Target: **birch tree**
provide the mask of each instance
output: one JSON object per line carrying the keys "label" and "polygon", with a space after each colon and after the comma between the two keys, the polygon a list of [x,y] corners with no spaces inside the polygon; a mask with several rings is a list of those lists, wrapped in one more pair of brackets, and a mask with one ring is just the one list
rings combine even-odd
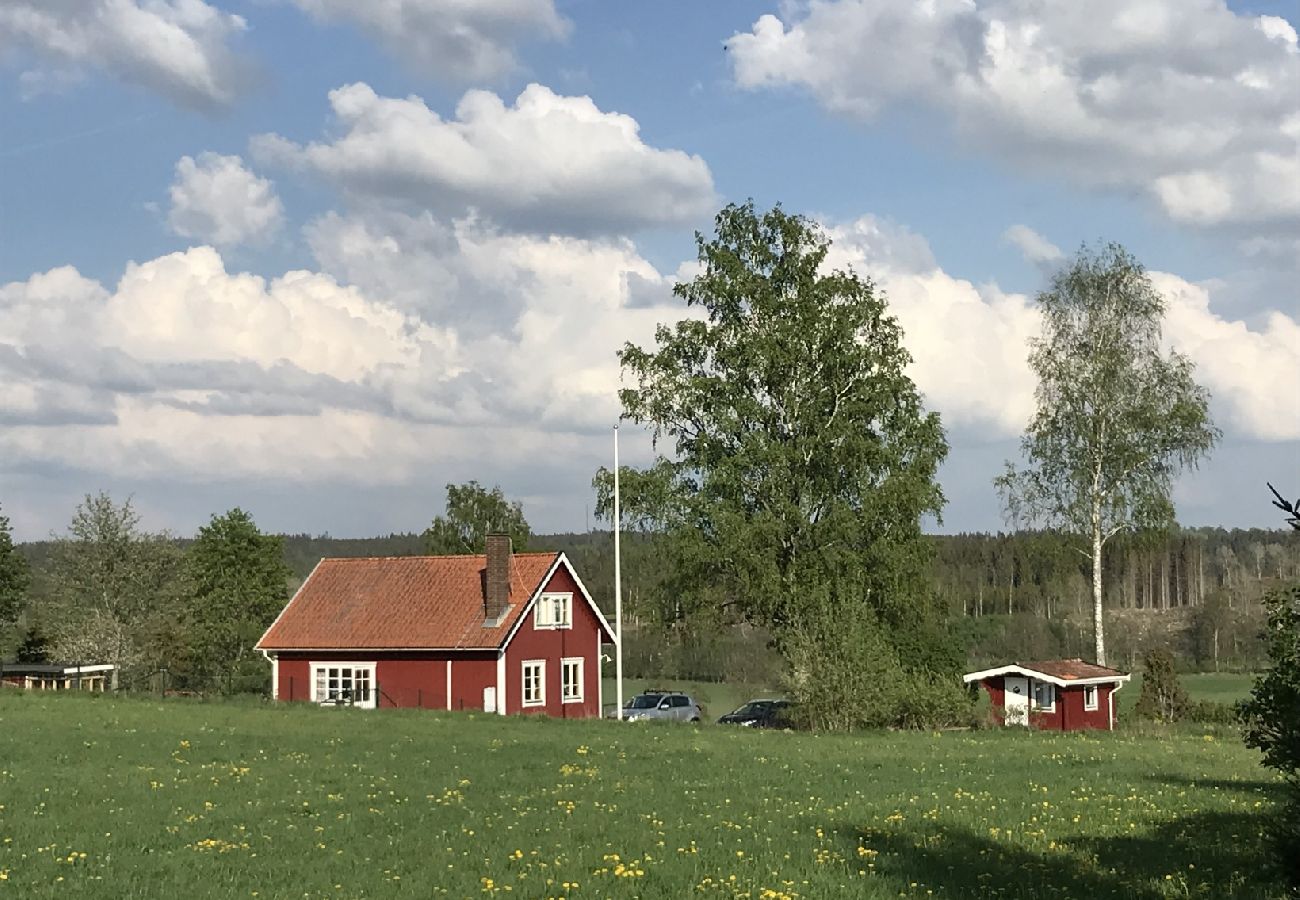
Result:
{"label": "birch tree", "polygon": [[1172,484],[1179,471],[1196,466],[1211,451],[1221,434],[1210,421],[1208,392],[1194,381],[1194,364],[1185,356],[1161,346],[1165,302],[1138,261],[1119,245],[1113,243],[1096,250],[1084,246],[1070,265],[1058,272],[1037,299],[1042,318],[1041,336],[1030,341],[1029,363],[1037,377],[1036,410],[1021,441],[1023,468],[1008,462],[1006,472],[995,480],[1010,520],[1062,529],[1086,539],[1091,565],[1096,662],[1105,665],[1101,555],[1107,542],[1119,532],[1163,529],[1173,523]]}

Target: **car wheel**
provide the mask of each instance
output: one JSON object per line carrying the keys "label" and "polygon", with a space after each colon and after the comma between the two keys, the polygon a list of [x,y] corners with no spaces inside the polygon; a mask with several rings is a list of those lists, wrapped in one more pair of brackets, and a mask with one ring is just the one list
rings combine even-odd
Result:
{"label": "car wheel", "polygon": [[699,717],[695,717],[690,720],[692,724],[693,723],[696,724],[700,723],[701,719]]}

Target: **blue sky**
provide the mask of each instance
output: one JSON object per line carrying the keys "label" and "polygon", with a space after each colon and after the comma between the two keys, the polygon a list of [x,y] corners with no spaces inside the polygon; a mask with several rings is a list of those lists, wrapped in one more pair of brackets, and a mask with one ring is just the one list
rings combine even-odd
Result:
{"label": "blue sky", "polygon": [[[1032,397],[1022,347],[1036,326],[1031,299],[1052,267],[1083,241],[1120,240],[1144,262],[1171,301],[1167,337],[1196,361],[1226,438],[1211,463],[1179,483],[1180,518],[1189,524],[1274,525],[1261,479],[1300,483],[1300,380],[1294,372],[1300,232],[1300,73],[1294,4],[1158,0],[1098,4],[1085,19],[1068,4],[1029,12],[1014,2],[901,6],[882,2],[617,4],[542,0],[397,0],[360,6],[336,0],[170,0],[154,3],[15,0],[0,11],[0,366],[10,387],[0,405],[0,502],[22,538],[62,529],[80,495],[103,488],[134,496],[150,527],[189,533],[210,514],[241,504],[270,529],[355,535],[421,528],[440,508],[443,483],[478,478],[521,498],[539,530],[583,528],[594,467],[606,461],[618,376],[613,350],[681,314],[668,292],[721,202],[750,198],[819,217],[842,256],[889,292],[918,362],[912,374],[951,431],[944,530],[998,529],[1002,523],[989,480],[1014,449]],[[630,458],[648,459],[648,442],[628,433]]]}

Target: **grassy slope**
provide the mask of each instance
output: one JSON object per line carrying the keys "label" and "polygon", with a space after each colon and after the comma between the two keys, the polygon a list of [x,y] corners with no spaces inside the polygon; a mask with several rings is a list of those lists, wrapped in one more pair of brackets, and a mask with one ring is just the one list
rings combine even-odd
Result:
{"label": "grassy slope", "polygon": [[369,712],[3,692],[0,699],[0,898],[466,897],[494,893],[523,897],[894,897],[904,895],[966,897],[1272,897],[1260,829],[1277,787],[1230,731],[1081,735],[999,732],[822,736],[704,727],[549,721],[409,711]]}

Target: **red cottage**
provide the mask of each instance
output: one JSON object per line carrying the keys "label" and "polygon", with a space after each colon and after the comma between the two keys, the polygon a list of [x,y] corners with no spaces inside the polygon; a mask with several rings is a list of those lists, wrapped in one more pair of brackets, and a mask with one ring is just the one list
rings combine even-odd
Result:
{"label": "red cottage", "polygon": [[323,559],[256,645],[271,662],[274,699],[349,704],[364,707],[410,707],[543,714],[558,717],[600,716],[602,645],[615,641],[611,630],[564,553],[512,553],[508,536],[489,535],[486,555]]}
{"label": "red cottage", "polygon": [[989,694],[995,709],[1002,710],[1002,724],[1028,726],[1051,730],[1113,729],[1116,720],[1115,695],[1132,676],[1119,671],[1075,658],[1006,665],[964,675],[965,684],[980,683]]}

